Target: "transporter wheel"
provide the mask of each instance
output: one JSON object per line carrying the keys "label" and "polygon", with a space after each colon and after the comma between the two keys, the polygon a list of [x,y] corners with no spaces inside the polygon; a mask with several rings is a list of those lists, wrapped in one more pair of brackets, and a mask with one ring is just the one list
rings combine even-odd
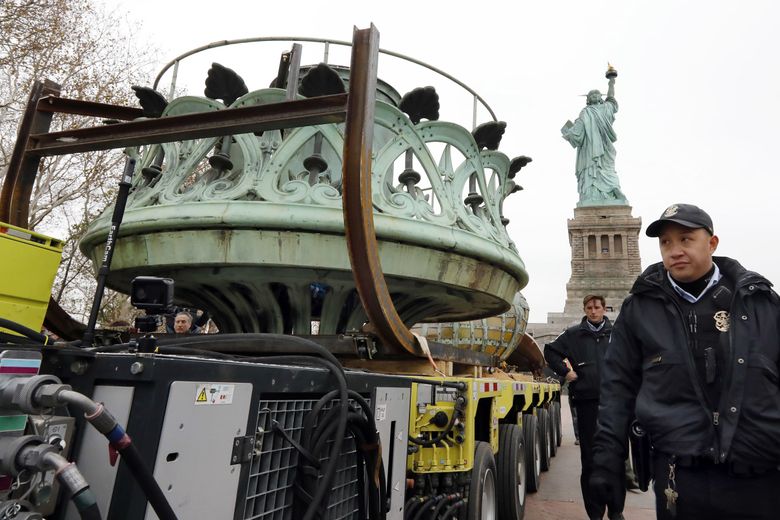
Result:
{"label": "transporter wheel", "polygon": [[548,471],[550,467],[550,463],[551,455],[550,451],[549,418],[549,414],[547,410],[541,407],[537,409],[538,426],[539,431],[541,455],[540,460],[540,467],[543,472]]}
{"label": "transporter wheel", "polygon": [[471,479],[469,488],[467,510],[467,520],[497,520],[497,501],[496,497],[497,473],[496,463],[490,443],[477,441],[474,456],[474,463],[471,473]]}
{"label": "transporter wheel", "polygon": [[499,518],[505,519],[522,520],[524,516],[526,493],[526,480],[527,474],[524,439],[522,430],[518,425],[510,424],[500,425],[499,436],[499,448],[497,466],[498,484],[497,482]]}
{"label": "transporter wheel", "polygon": [[538,434],[537,417],[530,414],[523,414],[523,430],[524,434],[527,475],[526,486],[528,492],[536,492],[539,488],[540,477],[541,469],[540,465],[541,451],[540,439]]}
{"label": "transporter wheel", "polygon": [[554,417],[556,425],[556,446],[561,446],[562,442],[562,430],[561,409],[561,405],[560,401],[554,401],[555,410]]}
{"label": "transporter wheel", "polygon": [[557,453],[557,426],[555,418],[554,403],[550,403],[547,409],[548,423],[549,426],[548,431],[548,444],[551,457],[555,457]]}

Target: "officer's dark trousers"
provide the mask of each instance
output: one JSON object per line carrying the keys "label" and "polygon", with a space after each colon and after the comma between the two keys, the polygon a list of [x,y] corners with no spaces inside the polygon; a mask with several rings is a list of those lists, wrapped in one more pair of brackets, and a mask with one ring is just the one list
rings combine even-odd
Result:
{"label": "officer's dark trousers", "polygon": [[[582,472],[581,477],[581,488],[586,510],[589,518],[603,518],[605,509],[598,505],[592,496],[589,487],[589,481],[592,470],[593,451],[593,444],[596,427],[599,400],[588,400],[580,401],[575,399],[573,402],[576,409],[580,442]],[[621,473],[620,486],[616,503],[608,505],[608,517],[612,518],[622,513],[625,499],[625,488]]]}
{"label": "officer's dark trousers", "polygon": [[775,471],[755,476],[733,476],[726,465],[706,465],[694,467],[675,467],[677,492],[678,492],[676,517],[672,516],[666,508],[667,500],[664,491],[667,487],[669,471],[668,457],[656,456],[654,462],[657,520],[775,520],[780,518],[780,472]]}

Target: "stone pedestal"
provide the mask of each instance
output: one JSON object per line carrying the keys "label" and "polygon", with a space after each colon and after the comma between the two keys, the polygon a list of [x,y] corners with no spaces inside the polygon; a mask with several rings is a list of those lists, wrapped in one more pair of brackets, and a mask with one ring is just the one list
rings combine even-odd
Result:
{"label": "stone pedestal", "polygon": [[606,299],[607,315],[611,320],[615,319],[622,303],[637,277],[641,272],[641,260],[638,245],[638,236],[641,226],[641,218],[632,217],[630,206],[592,206],[574,208],[574,218],[568,220],[569,240],[571,248],[571,276],[567,285],[567,297],[563,312],[559,313],[548,313],[547,324],[559,326],[563,328],[580,321],[583,315],[582,298],[588,294],[602,294]]}

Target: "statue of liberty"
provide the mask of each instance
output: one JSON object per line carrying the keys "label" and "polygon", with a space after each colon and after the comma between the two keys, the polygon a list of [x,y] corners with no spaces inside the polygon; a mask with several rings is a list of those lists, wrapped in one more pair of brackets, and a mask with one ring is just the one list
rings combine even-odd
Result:
{"label": "statue of liberty", "polygon": [[587,95],[587,104],[574,123],[568,120],[561,130],[563,138],[570,142],[573,147],[577,148],[576,175],[578,184],[579,200],[576,207],[614,205],[628,205],[627,200],[620,187],[615,167],[616,152],[612,143],[618,138],[612,127],[618,107],[614,92],[614,87],[617,71],[610,65],[606,75],[609,81],[606,99],[602,101],[602,95],[599,90],[592,90]]}

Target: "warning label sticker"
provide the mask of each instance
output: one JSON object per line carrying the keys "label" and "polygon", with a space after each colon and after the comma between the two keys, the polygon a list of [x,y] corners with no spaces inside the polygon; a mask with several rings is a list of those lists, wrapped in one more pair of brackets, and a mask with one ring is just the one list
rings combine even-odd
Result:
{"label": "warning label sticker", "polygon": [[197,405],[223,405],[232,404],[235,385],[215,383],[211,384],[207,383],[200,383],[196,385],[195,399],[194,403]]}

